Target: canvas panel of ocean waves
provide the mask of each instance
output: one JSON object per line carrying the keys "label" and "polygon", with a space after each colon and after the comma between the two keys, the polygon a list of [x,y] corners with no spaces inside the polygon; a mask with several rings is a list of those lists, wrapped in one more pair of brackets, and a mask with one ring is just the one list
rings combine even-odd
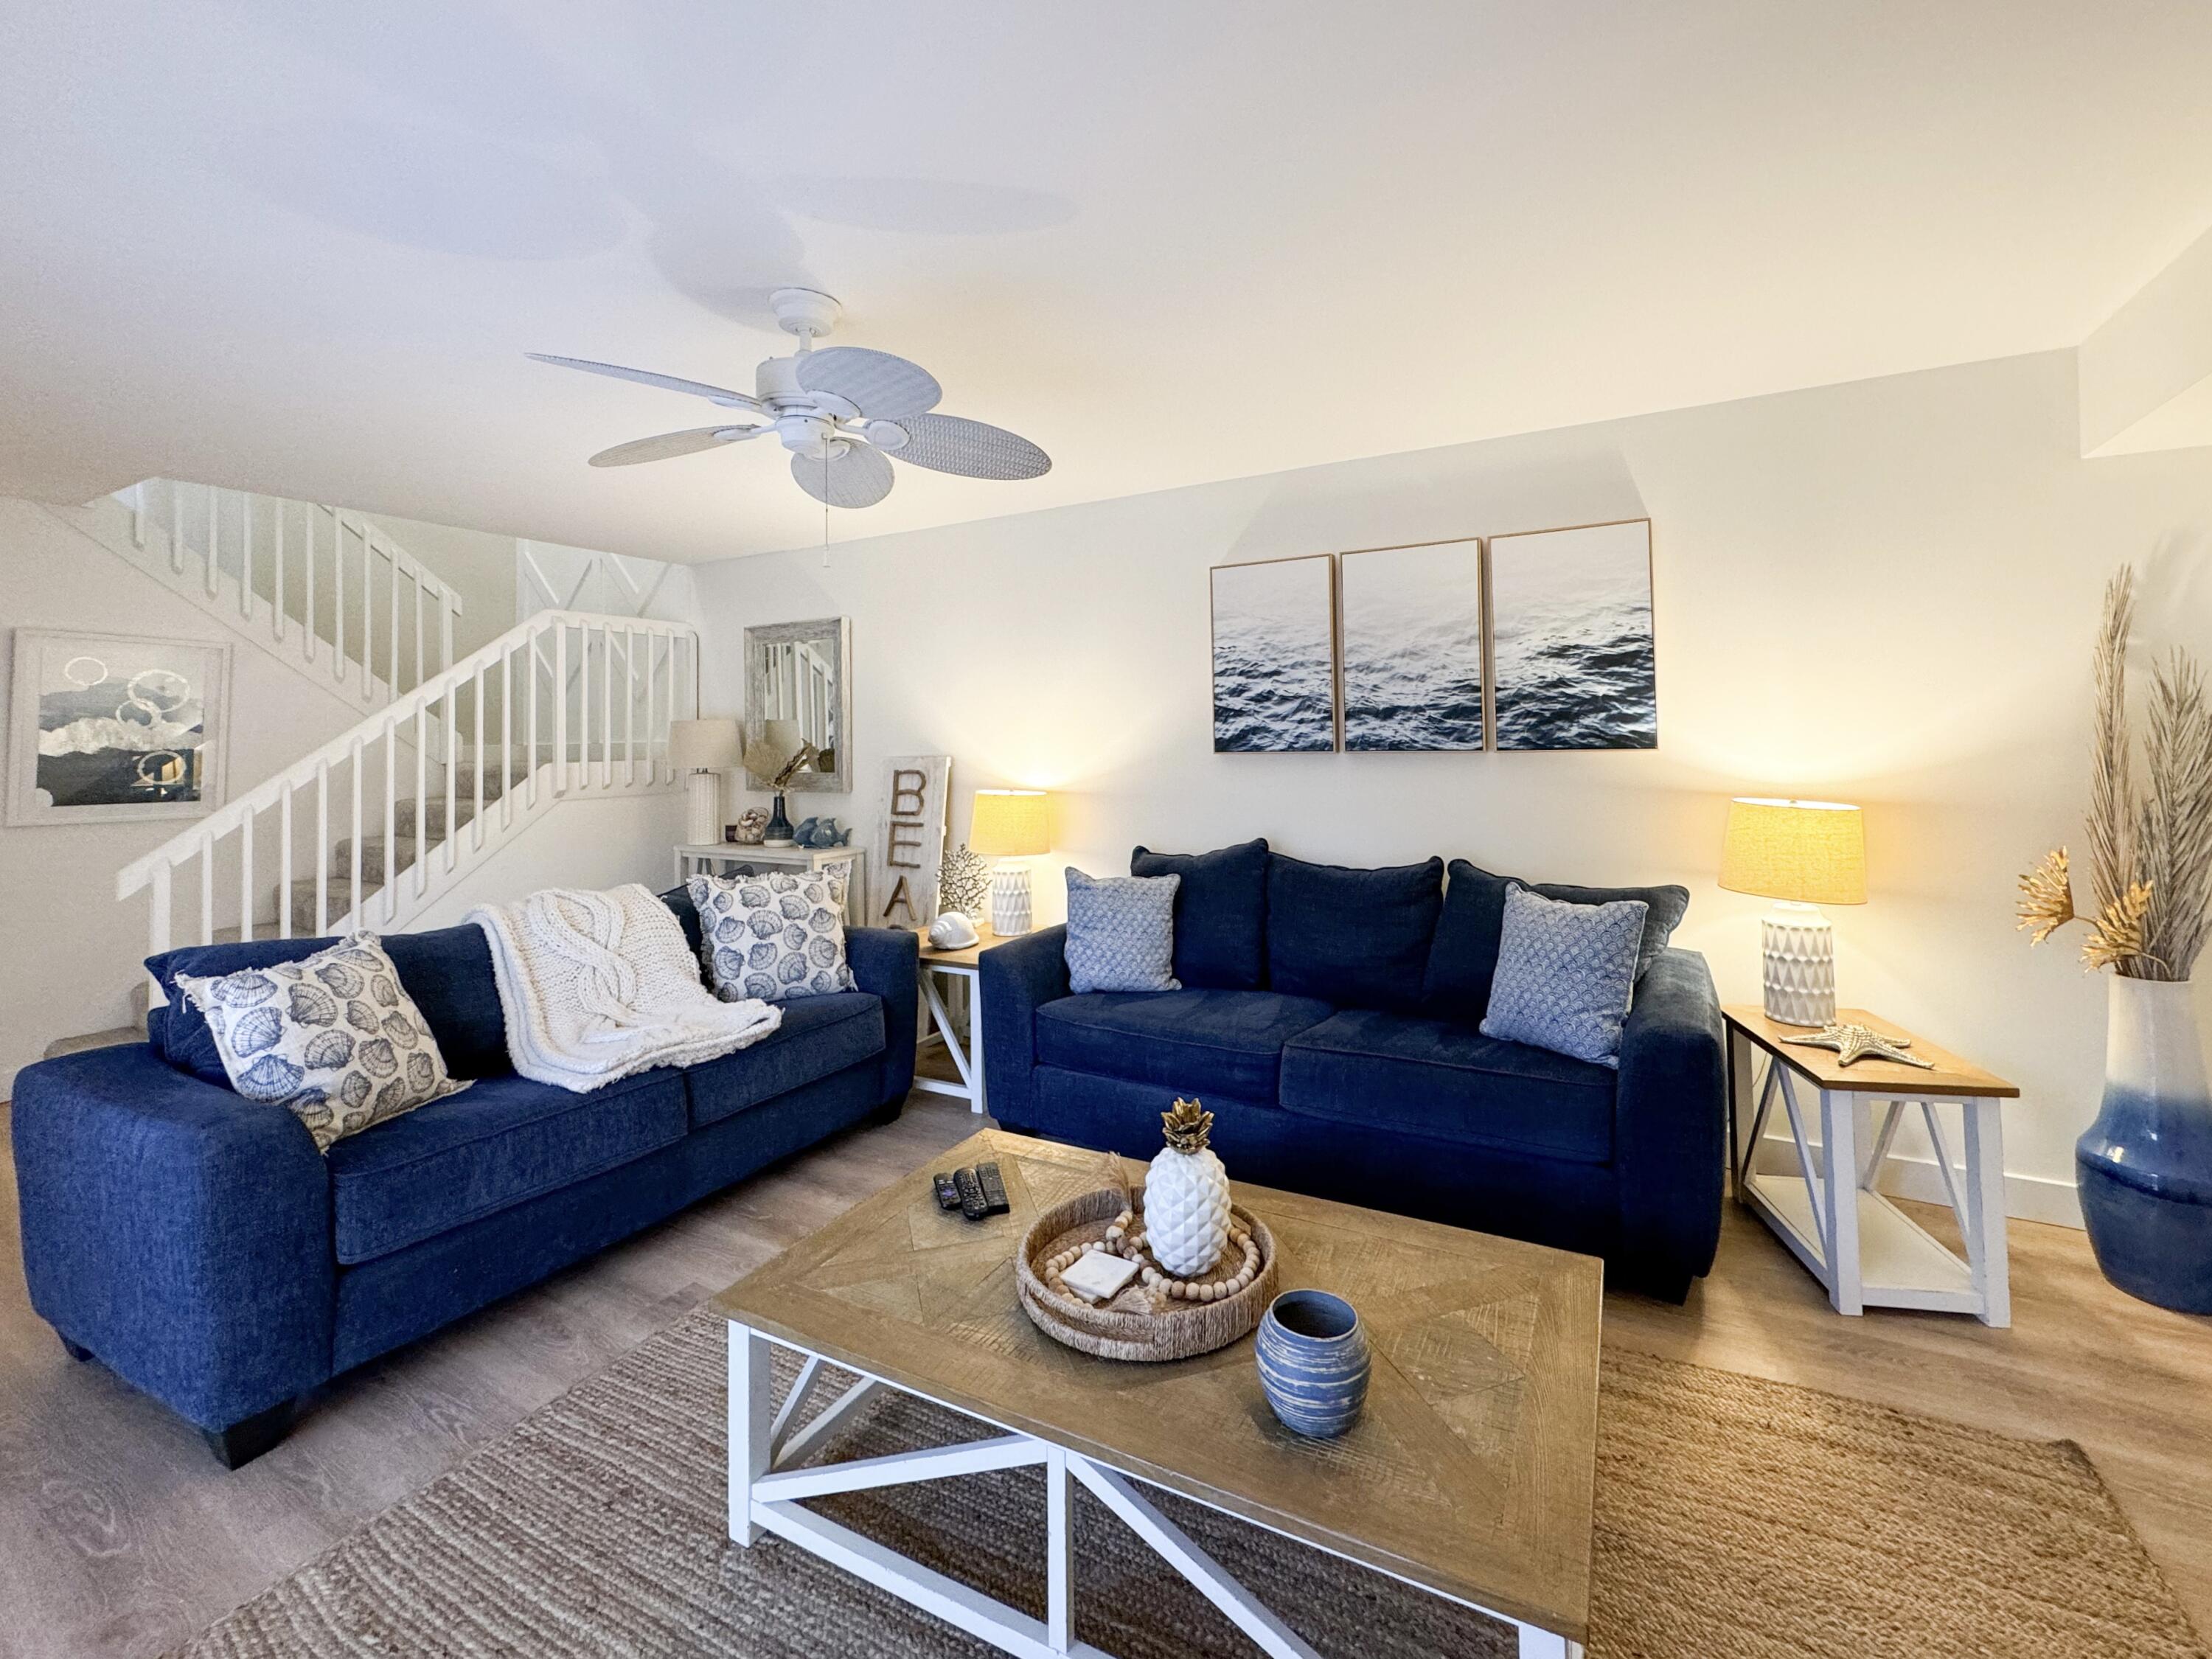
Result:
{"label": "canvas panel of ocean waves", "polygon": [[1491,541],[1492,647],[1497,746],[1502,750],[1647,749],[1656,747],[1656,662],[1652,618],[1649,523],[1638,522],[1493,538]]}
{"label": "canvas panel of ocean waves", "polygon": [[1329,556],[1322,556],[1216,568],[1212,571],[1214,748],[1217,752],[1333,750],[1335,746],[1334,620]]}
{"label": "canvas panel of ocean waves", "polygon": [[1484,747],[1480,544],[1473,539],[1431,546],[1372,550],[1343,555],[1340,559],[1345,745],[1347,750],[1467,750]]}

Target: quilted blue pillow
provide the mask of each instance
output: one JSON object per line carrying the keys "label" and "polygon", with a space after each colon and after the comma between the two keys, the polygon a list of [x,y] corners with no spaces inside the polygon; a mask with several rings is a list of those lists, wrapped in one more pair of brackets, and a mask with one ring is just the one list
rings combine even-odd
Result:
{"label": "quilted blue pillow", "polygon": [[1066,869],[1067,921],[1064,952],[1073,992],[1162,992],[1182,988],[1173,971],[1174,908],[1180,875],[1095,878],[1072,866]]}
{"label": "quilted blue pillow", "polygon": [[1499,952],[1488,1008],[1479,1029],[1486,1036],[1525,1043],[1617,1070],[1622,1031],[1636,981],[1637,963],[1648,906],[1632,899],[1594,905],[1549,899],[1515,883],[1506,891]]}

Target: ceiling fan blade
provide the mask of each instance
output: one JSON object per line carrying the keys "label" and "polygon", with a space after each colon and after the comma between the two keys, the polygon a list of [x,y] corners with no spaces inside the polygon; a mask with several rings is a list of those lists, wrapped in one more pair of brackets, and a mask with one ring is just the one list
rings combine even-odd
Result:
{"label": "ceiling fan blade", "polygon": [[615,446],[590,457],[588,465],[596,467],[611,467],[633,465],[689,454],[750,438],[768,428],[764,427],[734,427],[727,425],[659,434]]}
{"label": "ceiling fan blade", "polygon": [[857,347],[829,347],[801,354],[797,360],[796,379],[805,391],[842,397],[868,418],[899,420],[932,410],[943,395],[938,381],[920,366],[889,353]]}
{"label": "ceiling fan blade", "polygon": [[794,454],[791,463],[792,476],[810,495],[833,507],[846,508],[866,507],[882,501],[891,490],[896,478],[888,459],[874,449],[856,444],[829,459]]}
{"label": "ceiling fan blade", "polygon": [[705,398],[727,406],[757,410],[763,407],[751,395],[689,380],[615,365],[534,352],[524,354],[534,361]]}
{"label": "ceiling fan blade", "polygon": [[1005,429],[963,417],[926,413],[898,420],[907,434],[907,441],[892,451],[899,459],[949,473],[984,479],[1014,480],[1039,477],[1051,468],[1051,459],[1036,444]]}

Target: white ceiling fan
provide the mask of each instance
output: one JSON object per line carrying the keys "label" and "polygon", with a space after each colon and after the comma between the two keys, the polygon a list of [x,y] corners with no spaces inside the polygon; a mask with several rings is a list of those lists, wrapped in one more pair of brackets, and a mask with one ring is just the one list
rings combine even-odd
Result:
{"label": "white ceiling fan", "polygon": [[593,467],[628,465],[693,453],[773,432],[790,453],[793,477],[813,498],[841,508],[866,507],[884,500],[896,480],[887,456],[940,471],[982,479],[1011,480],[1037,477],[1050,469],[1050,459],[1039,447],[1012,433],[975,420],[933,412],[942,394],[938,381],[920,366],[891,354],[864,348],[832,346],[816,350],[813,342],[833,329],[842,308],[835,298],[807,289],[781,289],[769,297],[780,325],[800,341],[797,352],[760,363],[752,394],[653,372],[552,355],[527,353],[533,360],[691,394],[757,418],[652,436],[615,446],[589,458]]}

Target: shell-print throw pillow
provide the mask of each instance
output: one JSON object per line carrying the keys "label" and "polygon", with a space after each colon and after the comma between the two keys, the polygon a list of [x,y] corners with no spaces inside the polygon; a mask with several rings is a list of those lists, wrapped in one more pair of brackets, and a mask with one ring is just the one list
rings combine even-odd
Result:
{"label": "shell-print throw pillow", "polygon": [[829,872],[769,872],[752,875],[694,875],[687,885],[700,919],[708,978],[718,999],[727,1001],[757,999],[775,1002],[852,990],[855,982],[847,962],[842,918],[842,884]]}
{"label": "shell-print throw pillow", "polygon": [[363,932],[304,959],[216,976],[177,975],[177,984],[206,1018],[233,1089],[245,1098],[285,1106],[301,1119],[322,1152],[337,1140],[469,1086],[450,1077],[430,1029],[375,935]]}

